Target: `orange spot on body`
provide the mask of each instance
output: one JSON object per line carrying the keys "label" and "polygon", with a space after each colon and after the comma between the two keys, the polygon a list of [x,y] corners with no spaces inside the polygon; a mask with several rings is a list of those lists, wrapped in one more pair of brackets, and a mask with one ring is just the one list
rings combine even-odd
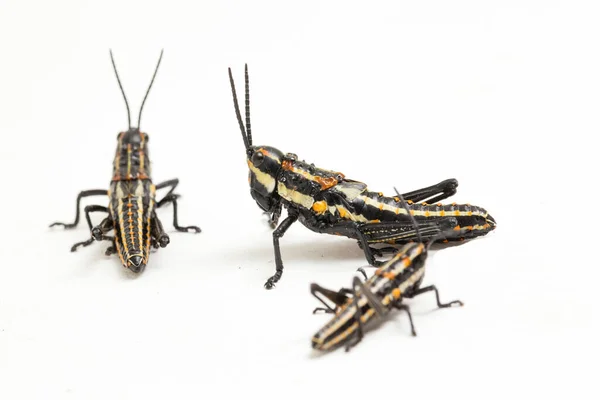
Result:
{"label": "orange spot on body", "polygon": [[338,181],[335,177],[325,177],[315,176],[315,181],[321,185],[321,190],[325,190],[334,186],[337,185]]}
{"label": "orange spot on body", "polygon": [[320,214],[324,213],[327,209],[327,205],[326,201],[318,201],[313,204],[312,209],[316,212]]}
{"label": "orange spot on body", "polygon": [[401,292],[399,288],[396,288],[392,290],[392,295],[395,299],[399,299],[401,295]]}
{"label": "orange spot on body", "polygon": [[284,160],[282,163],[282,168],[289,171],[293,171],[294,168],[292,162],[289,160]]}
{"label": "orange spot on body", "polygon": [[395,274],[390,272],[387,272],[382,275],[387,279],[392,280],[394,280],[396,276]]}
{"label": "orange spot on body", "polygon": [[453,230],[456,231],[460,231],[461,227],[458,225],[454,227]]}

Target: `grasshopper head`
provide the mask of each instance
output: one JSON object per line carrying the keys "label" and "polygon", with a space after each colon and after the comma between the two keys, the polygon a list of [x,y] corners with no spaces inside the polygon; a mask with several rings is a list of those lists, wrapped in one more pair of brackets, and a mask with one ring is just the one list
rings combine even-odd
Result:
{"label": "grasshopper head", "polygon": [[248,153],[247,163],[249,168],[249,182],[252,196],[262,210],[270,212],[277,202],[278,197],[277,190],[277,177],[281,168],[284,155],[280,150],[267,146],[250,146]]}
{"label": "grasshopper head", "polygon": [[272,210],[278,202],[277,185],[277,177],[282,166],[282,162],[284,158],[284,153],[275,148],[267,146],[253,146],[250,121],[249,90],[248,69],[246,64],[245,69],[245,114],[246,120],[245,126],[242,120],[237,98],[234,81],[232,76],[231,69],[229,69],[229,76],[236,114],[242,135],[246,150],[247,158],[247,162],[249,169],[249,182],[251,189],[251,194],[261,209],[268,212]]}

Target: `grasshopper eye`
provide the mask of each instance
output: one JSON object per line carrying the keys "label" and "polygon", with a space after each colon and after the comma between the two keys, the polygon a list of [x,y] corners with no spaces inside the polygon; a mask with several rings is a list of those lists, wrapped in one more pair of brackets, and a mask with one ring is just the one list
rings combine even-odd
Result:
{"label": "grasshopper eye", "polygon": [[258,151],[252,155],[251,161],[254,166],[259,166],[264,160],[264,155],[262,152]]}

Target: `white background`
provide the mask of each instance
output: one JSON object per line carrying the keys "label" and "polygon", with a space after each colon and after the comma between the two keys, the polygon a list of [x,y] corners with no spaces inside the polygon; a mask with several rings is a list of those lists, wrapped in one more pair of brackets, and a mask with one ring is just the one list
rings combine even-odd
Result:
{"label": "white background", "polygon": [[[22,1],[0,0],[0,168],[1,174],[0,289],[0,399],[224,398],[228,395],[274,398],[488,398],[597,398],[599,315],[596,305],[600,273],[596,252],[599,228],[597,138],[600,131],[600,9],[596,1],[508,1],[230,2]],[[341,350],[319,356],[311,351],[310,338],[330,317],[310,314],[318,303],[308,292],[311,281],[334,289],[349,285],[356,268],[366,263],[355,241],[312,233],[296,223],[281,241],[285,272],[275,291],[265,291],[262,284],[274,271],[271,231],[249,194],[243,145],[231,101],[226,67],[231,66],[241,90],[245,61],[250,67],[254,143],[272,145],[391,195],[393,185],[406,192],[452,177],[459,179],[458,194],[451,201],[482,205],[497,219],[498,229],[482,239],[431,253],[425,283],[436,283],[444,300],[462,299],[466,307],[435,311],[434,296],[426,295],[410,301],[419,337],[411,338],[406,316],[395,312],[348,354]],[[104,257],[104,242],[70,254],[70,245],[89,236],[85,222],[73,231],[47,228],[50,221],[72,221],[78,191],[109,186],[117,133],[126,128],[126,112],[108,57],[112,47],[135,118],[161,48],[165,49],[163,62],[145,109],[142,128],[149,133],[154,182],[180,177],[180,223],[201,225],[201,235],[174,233],[169,206],[159,213],[172,238],[170,246],[153,254],[145,272],[135,279],[126,273],[116,257]],[[96,198],[85,203],[106,204],[106,199]]]}

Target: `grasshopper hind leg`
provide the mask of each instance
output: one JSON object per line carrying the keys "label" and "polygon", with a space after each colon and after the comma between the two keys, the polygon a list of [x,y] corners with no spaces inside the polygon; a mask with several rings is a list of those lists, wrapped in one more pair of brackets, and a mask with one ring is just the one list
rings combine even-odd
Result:
{"label": "grasshopper hind leg", "polygon": [[89,190],[82,191],[78,194],[76,202],[76,214],[74,222],[72,223],[55,222],[50,225],[50,227],[58,226],[62,226],[66,229],[71,229],[78,225],[80,217],[80,207],[81,199],[86,197],[100,195],[108,195],[108,191],[101,189],[95,189]]}

